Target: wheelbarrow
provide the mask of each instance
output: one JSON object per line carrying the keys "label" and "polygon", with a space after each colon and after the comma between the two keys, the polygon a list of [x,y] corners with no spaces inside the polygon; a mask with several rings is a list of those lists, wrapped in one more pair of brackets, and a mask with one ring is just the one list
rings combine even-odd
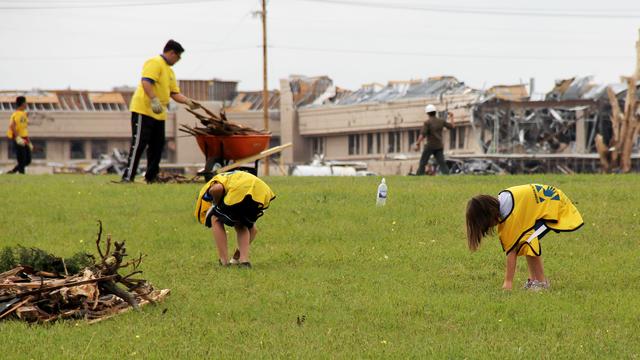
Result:
{"label": "wheelbarrow", "polygon": [[[208,135],[197,135],[196,140],[200,149],[205,156],[205,167],[200,173],[207,181],[214,176],[218,169],[229,165],[231,161],[236,162],[239,160],[248,158],[258,154],[267,149],[271,138],[271,134],[254,134],[250,135],[230,135],[226,136]],[[243,170],[248,171],[257,176],[257,172],[259,159],[255,159],[255,168],[243,168]]]}

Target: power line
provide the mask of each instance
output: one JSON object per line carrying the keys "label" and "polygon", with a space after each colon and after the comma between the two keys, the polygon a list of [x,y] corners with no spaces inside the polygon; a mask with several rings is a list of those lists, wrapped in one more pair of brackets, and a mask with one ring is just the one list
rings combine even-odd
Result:
{"label": "power line", "polygon": [[[27,57],[0,57],[0,61],[50,61],[73,60],[111,59],[126,58],[137,58],[149,56],[149,54],[98,54],[96,55],[72,56],[49,56]],[[247,46],[224,48],[190,50],[189,53],[215,53],[232,51],[254,49],[260,48],[257,44],[251,46]]]}
{"label": "power line", "polygon": [[311,48],[291,46],[283,46],[273,45],[269,48],[296,51],[316,52],[339,53],[396,56],[408,56],[431,57],[480,59],[496,59],[519,60],[555,60],[559,61],[566,60],[579,60],[583,61],[590,60],[602,60],[623,59],[630,58],[626,56],[603,56],[583,55],[562,56],[516,55],[493,55],[466,53],[437,53],[415,52],[389,51],[369,50],[347,49],[325,48]]}
{"label": "power line", "polygon": [[420,6],[411,4],[386,3],[367,1],[363,1],[355,2],[343,0],[301,0],[309,2],[372,8],[408,10],[443,13],[483,15],[519,16],[538,17],[561,17],[607,19],[623,18],[636,19],[640,19],[640,13],[630,14],[631,11],[635,12],[640,10],[631,10],[624,13],[601,13],[608,10],[600,10],[596,13],[583,12],[570,12],[566,10],[512,9],[459,7],[424,5]]}
{"label": "power line", "polygon": [[[87,4],[86,2],[80,3],[61,2],[56,4],[46,3],[50,5],[35,5],[37,6],[24,5],[24,2],[14,6],[8,5],[0,5],[0,10],[52,10],[75,9],[111,8],[118,8],[139,7],[152,6],[175,5],[183,5],[226,1],[230,0],[186,0],[178,2],[171,0],[163,1],[156,0],[152,1],[145,1],[121,3],[107,2]],[[41,2],[36,2],[32,4],[43,3]]]}

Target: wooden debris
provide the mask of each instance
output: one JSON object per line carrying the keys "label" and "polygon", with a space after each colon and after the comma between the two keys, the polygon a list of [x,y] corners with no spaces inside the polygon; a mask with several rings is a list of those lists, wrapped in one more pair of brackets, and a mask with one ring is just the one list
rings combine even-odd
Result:
{"label": "wooden debris", "polygon": [[636,99],[637,77],[631,77],[623,79],[627,81],[628,86],[625,101],[624,112],[621,108],[616,95],[610,87],[607,88],[607,92],[612,111],[611,119],[613,135],[608,146],[596,143],[596,147],[599,153],[603,172],[607,172],[613,169],[618,169],[625,174],[631,170],[631,157],[632,151],[640,130],[640,123],[637,112],[638,105]]}
{"label": "wooden debris", "polygon": [[195,183],[199,182],[200,175],[196,175],[190,178],[180,174],[165,173],[163,172],[156,177],[156,182],[161,183],[169,183],[186,184]]}
{"label": "wooden debris", "polygon": [[226,118],[226,114],[223,109],[219,114],[216,114],[202,106],[201,104],[198,104],[202,110],[206,113],[206,115],[187,109],[192,114],[197,118],[204,127],[193,127],[183,124],[179,130],[186,133],[194,136],[203,135],[225,136],[236,135],[256,135],[269,134],[269,131],[259,130],[230,121]]}
{"label": "wooden debris", "polygon": [[[142,273],[138,268],[143,260],[143,255],[124,263],[127,256],[125,242],[113,242],[113,252],[111,236],[107,235],[104,247],[102,236],[102,223],[98,221],[99,227],[96,242],[97,251],[100,258],[77,274],[70,275],[39,271],[25,264],[0,274],[0,319],[18,319],[29,322],[44,323],[68,318],[83,319],[91,323],[103,320],[132,309],[138,310],[140,306],[161,301],[170,293],[169,289],[157,290],[145,279],[135,279],[131,276]],[[118,272],[126,269],[130,271],[125,277]]]}

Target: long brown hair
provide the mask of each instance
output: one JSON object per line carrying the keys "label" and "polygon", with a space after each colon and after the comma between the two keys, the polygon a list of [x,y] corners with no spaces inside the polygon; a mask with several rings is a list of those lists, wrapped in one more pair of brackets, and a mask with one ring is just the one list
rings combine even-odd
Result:
{"label": "long brown hair", "polygon": [[477,195],[469,200],[466,211],[466,217],[467,237],[469,249],[473,251],[477,250],[483,237],[494,232],[494,227],[499,223],[500,215],[500,206],[497,198],[489,195]]}

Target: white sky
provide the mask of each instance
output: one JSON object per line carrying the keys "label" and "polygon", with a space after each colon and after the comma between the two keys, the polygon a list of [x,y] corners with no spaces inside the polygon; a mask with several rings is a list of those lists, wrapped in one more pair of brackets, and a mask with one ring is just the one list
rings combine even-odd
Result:
{"label": "white sky", "polygon": [[[493,85],[526,82],[533,76],[536,80],[536,91],[547,92],[555,79],[592,74],[598,82],[617,82],[621,75],[631,75],[636,65],[635,44],[640,26],[640,0],[595,1],[591,0],[486,0],[481,3],[470,0],[451,0],[446,2],[410,0],[270,0],[268,4],[269,88],[277,88],[280,80],[292,74],[329,75],[337,86],[354,90],[364,83],[415,79],[438,75],[452,75],[474,87],[482,89]],[[241,90],[259,90],[262,86],[261,22],[251,13],[261,8],[259,0],[0,0],[0,90],[55,89],[70,87],[75,89],[108,90],[115,86],[137,84],[144,60],[161,52],[166,40],[172,38],[182,43],[186,50],[181,61],[173,67],[179,79],[212,79],[239,80]],[[129,2],[146,5],[112,7]],[[351,6],[346,3],[363,3],[369,6]],[[170,1],[170,5],[149,5]],[[510,12],[499,16],[494,12]]]}

